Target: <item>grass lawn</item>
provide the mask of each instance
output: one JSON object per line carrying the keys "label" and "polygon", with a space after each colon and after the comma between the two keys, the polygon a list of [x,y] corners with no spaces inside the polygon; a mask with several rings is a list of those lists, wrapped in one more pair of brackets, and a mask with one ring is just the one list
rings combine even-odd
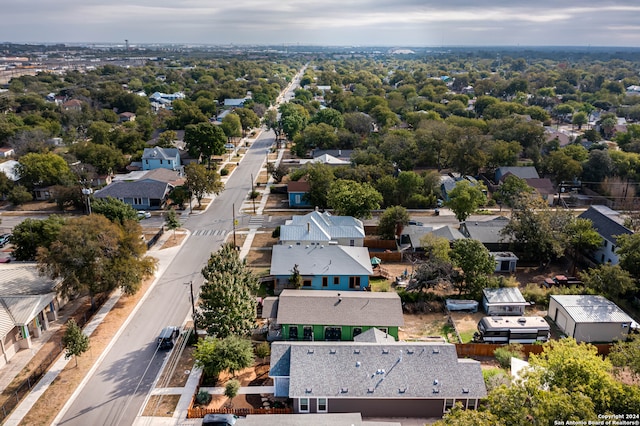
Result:
{"label": "grass lawn", "polygon": [[473,339],[474,331],[466,331],[460,333],[460,337],[462,341],[462,343],[470,343]]}
{"label": "grass lawn", "polygon": [[391,283],[389,280],[382,278],[370,278],[369,282],[371,287],[371,290],[375,292],[386,292],[390,291],[391,287]]}

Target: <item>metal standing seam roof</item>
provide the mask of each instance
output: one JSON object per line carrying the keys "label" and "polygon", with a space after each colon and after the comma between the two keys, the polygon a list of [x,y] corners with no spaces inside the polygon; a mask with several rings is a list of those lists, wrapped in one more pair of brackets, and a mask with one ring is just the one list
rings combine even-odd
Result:
{"label": "metal standing seam roof", "polygon": [[306,276],[324,275],[326,276],[347,275],[353,276],[372,275],[373,272],[367,247],[356,247],[337,245],[315,245],[311,246],[305,245],[275,245],[272,249],[272,257],[270,274],[279,276],[290,275],[294,265],[298,265],[298,269],[301,275]]}
{"label": "metal standing seam roof", "polygon": [[10,312],[2,302],[0,298],[0,338],[3,338],[15,327],[16,323]]}
{"label": "metal standing seam roof", "polygon": [[521,304],[525,305],[528,304],[522,295],[519,289],[514,287],[506,287],[504,288],[487,288],[483,289],[483,295],[486,299],[488,303],[493,305],[498,304],[506,304],[510,305],[517,304]]}
{"label": "metal standing seam roof", "polygon": [[349,326],[400,326],[404,324],[401,301],[396,292],[360,292],[321,290],[292,290],[286,289],[279,295],[277,322],[281,324],[334,325]]}
{"label": "metal standing seam roof", "polygon": [[[376,399],[383,398],[406,399],[483,398],[487,394],[479,361],[458,360],[455,345],[438,343],[404,342],[387,343],[331,342],[274,342],[273,346],[289,347],[288,374],[279,374],[290,378],[289,396],[293,398],[307,397],[314,398],[322,397],[346,399]],[[286,360],[274,358],[272,353],[272,368],[270,374],[287,372]],[[279,365],[280,371],[273,369]]]}
{"label": "metal standing seam roof", "polygon": [[[284,241],[297,239],[295,238],[283,238],[282,235],[303,235],[307,231],[308,223],[310,228],[320,230],[331,239],[342,238],[365,238],[365,233],[363,223],[358,219],[348,216],[333,216],[327,212],[322,213],[315,211],[305,215],[299,216],[294,216],[281,227],[281,240]],[[288,229],[292,230],[290,234],[287,234]]]}
{"label": "metal standing seam roof", "polygon": [[550,299],[555,299],[558,304],[567,312],[576,323],[630,323],[634,320],[615,304],[602,296],[596,295],[552,295]]}
{"label": "metal standing seam roof", "polygon": [[45,295],[23,296],[10,296],[0,297],[0,299],[12,315],[15,321],[15,325],[22,326],[26,325],[55,298],[56,293],[50,293]]}

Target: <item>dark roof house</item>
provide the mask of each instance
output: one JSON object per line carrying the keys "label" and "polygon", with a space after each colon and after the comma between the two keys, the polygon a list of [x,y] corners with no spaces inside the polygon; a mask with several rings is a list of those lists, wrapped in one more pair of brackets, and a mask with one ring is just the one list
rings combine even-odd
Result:
{"label": "dark roof house", "polygon": [[591,257],[597,262],[602,264],[607,263],[616,264],[620,261],[616,251],[617,241],[617,237],[621,235],[628,235],[633,234],[633,231],[623,225],[623,220],[618,212],[613,210],[608,207],[599,205],[593,205],[587,210],[579,215],[580,218],[587,219],[593,223],[593,227],[603,239],[601,246],[591,253]]}

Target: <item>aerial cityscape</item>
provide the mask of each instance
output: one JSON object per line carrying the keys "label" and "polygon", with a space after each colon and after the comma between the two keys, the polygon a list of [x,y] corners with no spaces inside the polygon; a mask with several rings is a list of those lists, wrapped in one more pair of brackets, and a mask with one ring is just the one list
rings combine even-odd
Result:
{"label": "aerial cityscape", "polygon": [[4,5],[0,39],[0,422],[4,425],[216,425],[505,426],[539,424],[640,425],[640,26],[636,23],[640,6],[628,1],[515,4],[508,2],[395,2],[237,1],[233,3],[140,1],[119,4],[33,1]]}

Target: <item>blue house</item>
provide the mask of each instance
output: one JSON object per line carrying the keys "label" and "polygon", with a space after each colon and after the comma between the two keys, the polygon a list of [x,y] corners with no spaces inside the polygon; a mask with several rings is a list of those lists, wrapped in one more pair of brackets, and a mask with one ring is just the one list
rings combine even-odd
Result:
{"label": "blue house", "polygon": [[305,178],[302,178],[298,181],[292,181],[288,183],[287,188],[289,204],[289,208],[297,208],[312,207],[308,200],[307,202],[306,196],[309,192],[310,188],[310,184],[306,180]]}
{"label": "blue house", "polygon": [[337,245],[308,244],[310,245],[279,245],[273,246],[270,274],[275,278],[275,288],[276,294],[286,288],[292,288],[289,282],[293,270],[296,265],[302,278],[302,284],[301,289],[353,291],[366,289],[369,285],[369,276],[373,274],[369,253],[367,247],[356,247]]}
{"label": "blue house", "polygon": [[180,153],[177,148],[170,148],[154,147],[152,148],[145,148],[142,157],[142,164],[143,170],[152,170],[162,168],[172,170],[178,170],[181,168]]}

